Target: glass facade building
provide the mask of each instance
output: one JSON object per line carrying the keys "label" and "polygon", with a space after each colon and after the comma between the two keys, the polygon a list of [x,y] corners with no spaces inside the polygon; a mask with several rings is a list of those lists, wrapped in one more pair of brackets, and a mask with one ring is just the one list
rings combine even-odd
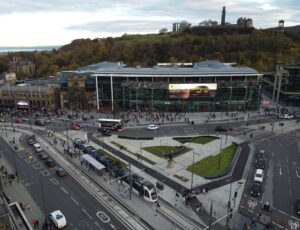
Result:
{"label": "glass facade building", "polygon": [[88,76],[87,83],[94,85],[96,92],[97,109],[101,111],[121,112],[122,111],[144,111],[187,112],[218,111],[255,110],[260,106],[261,89],[260,82],[261,75],[255,70],[248,67],[235,67],[215,61],[206,61],[195,63],[193,67],[181,67],[177,66],[169,67],[161,67],[145,68],[139,67],[133,68],[129,67],[125,67],[117,63],[101,63],[71,72],[63,72],[59,73],[60,81],[61,85],[65,87],[64,80],[68,75],[77,76],[83,75]]}

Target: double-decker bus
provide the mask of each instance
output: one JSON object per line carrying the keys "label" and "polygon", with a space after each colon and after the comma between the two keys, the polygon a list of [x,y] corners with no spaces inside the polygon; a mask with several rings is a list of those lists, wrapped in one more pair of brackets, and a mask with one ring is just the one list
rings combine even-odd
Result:
{"label": "double-decker bus", "polygon": [[99,120],[98,118],[99,127],[108,129],[109,130],[114,131],[118,131],[122,129],[123,127],[122,120],[120,119],[104,119],[100,118]]}

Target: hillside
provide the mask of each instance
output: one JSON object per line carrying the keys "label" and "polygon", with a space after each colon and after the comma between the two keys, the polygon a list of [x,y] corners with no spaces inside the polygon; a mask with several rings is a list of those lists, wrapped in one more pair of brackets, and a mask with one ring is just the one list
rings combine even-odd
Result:
{"label": "hillside", "polygon": [[[25,59],[33,61],[36,65],[37,77],[54,74],[58,71],[75,69],[79,67],[103,61],[122,61],[129,66],[152,66],[159,62],[194,62],[209,59],[215,59],[225,62],[235,62],[239,65],[244,65],[252,67],[260,71],[267,71],[274,70],[275,63],[279,60],[289,64],[294,63],[300,56],[300,34],[288,31],[283,34],[278,34],[271,30],[254,30],[250,33],[242,34],[235,34],[223,32],[216,35],[211,33],[201,34],[188,31],[184,32],[173,32],[161,34],[135,35],[123,35],[122,37],[101,39],[81,39],[75,40],[71,43],[62,47],[58,50],[27,53],[18,53],[14,55],[21,59]],[[7,71],[7,60],[9,60],[10,56],[0,56],[0,72]]]}

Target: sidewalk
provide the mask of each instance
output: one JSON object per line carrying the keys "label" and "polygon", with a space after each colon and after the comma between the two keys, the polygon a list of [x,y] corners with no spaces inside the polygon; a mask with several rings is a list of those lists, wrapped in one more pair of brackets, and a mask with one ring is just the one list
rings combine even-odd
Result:
{"label": "sidewalk", "polygon": [[[24,212],[29,222],[33,228],[32,221],[33,219],[37,219],[40,224],[40,230],[42,225],[45,219],[45,215],[37,205],[26,188],[26,184],[25,186],[23,181],[18,178],[13,179],[11,185],[5,178],[2,185],[5,193],[10,199],[10,203],[15,202],[23,203],[26,208]],[[0,131],[0,137],[8,144],[14,138],[19,141],[19,137],[23,138],[20,132],[15,132],[8,130],[5,132]],[[5,153],[1,153],[2,157],[0,159],[0,166],[3,166],[7,168],[8,173],[15,173],[15,169],[13,165],[5,158]],[[21,152],[25,149],[19,144],[18,147]],[[18,155],[14,157],[19,157]],[[6,135],[7,132],[7,136]]]}

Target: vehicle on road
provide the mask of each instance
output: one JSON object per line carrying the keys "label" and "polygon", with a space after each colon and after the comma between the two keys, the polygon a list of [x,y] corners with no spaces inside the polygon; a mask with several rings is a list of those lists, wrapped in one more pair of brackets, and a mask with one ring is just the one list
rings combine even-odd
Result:
{"label": "vehicle on road", "polygon": [[294,117],[294,115],[290,114],[284,114],[280,116],[279,117],[279,118],[286,119],[293,119]]}
{"label": "vehicle on road", "polygon": [[299,217],[300,215],[300,199],[297,199],[295,205],[296,213]]}
{"label": "vehicle on road", "polygon": [[260,151],[256,153],[256,158],[259,159],[264,159],[265,160],[266,159],[266,155],[265,150],[261,150],[263,149],[259,150]]}
{"label": "vehicle on road", "polygon": [[56,170],[56,174],[61,177],[63,177],[67,175],[67,174],[64,168],[60,167],[59,166]]}
{"label": "vehicle on road", "polygon": [[1,117],[0,118],[0,122],[5,122],[5,119]]}
{"label": "vehicle on road", "polygon": [[261,169],[256,169],[254,176],[254,182],[256,182],[263,183],[264,171]]}
{"label": "vehicle on road", "polygon": [[49,157],[47,153],[43,152],[40,152],[42,153],[38,153],[40,154],[38,155],[41,160],[47,160]]}
{"label": "vehicle on road", "polygon": [[28,142],[29,145],[34,145],[36,143],[35,138],[35,136],[33,135],[29,137],[27,142]]}
{"label": "vehicle on road", "polygon": [[99,127],[106,128],[111,131],[118,131],[122,129],[123,127],[123,121],[120,119],[104,119],[100,118],[99,120],[98,118]]}
{"label": "vehicle on road", "polygon": [[111,136],[111,135],[109,130],[105,128],[100,127],[98,128],[98,132],[99,132],[104,136]]}
{"label": "vehicle on road", "polygon": [[54,160],[50,158],[48,158],[45,162],[48,167],[54,167],[56,165]]}
{"label": "vehicle on road", "polygon": [[251,188],[250,194],[255,197],[259,197],[261,195],[262,185],[261,183],[254,182]]}
{"label": "vehicle on road", "polygon": [[217,126],[215,129],[215,132],[227,132],[227,129],[225,127],[221,126]]}
{"label": "vehicle on road", "polygon": [[33,146],[36,152],[38,153],[43,151],[42,146],[38,143],[34,143]]}
{"label": "vehicle on road", "polygon": [[25,117],[23,117],[20,119],[24,122],[29,121],[29,118]]}
{"label": "vehicle on road", "polygon": [[44,119],[38,118],[40,119],[36,119],[35,121],[35,125],[43,126],[46,125],[46,120]]}
{"label": "vehicle on road", "polygon": [[15,123],[22,123],[22,119],[20,118],[16,118]]}
{"label": "vehicle on road", "polygon": [[66,226],[67,224],[66,218],[65,217],[61,211],[60,210],[56,210],[49,214],[49,217],[53,224],[58,228],[62,228]]}
{"label": "vehicle on road", "polygon": [[255,167],[258,169],[264,169],[265,167],[265,160],[263,158],[260,158],[256,159]]}
{"label": "vehicle on road", "polygon": [[77,124],[72,123],[71,126],[71,130],[80,130],[80,126]]}
{"label": "vehicle on road", "polygon": [[159,126],[158,126],[154,124],[149,124],[147,128],[149,130],[155,130],[159,129]]}

